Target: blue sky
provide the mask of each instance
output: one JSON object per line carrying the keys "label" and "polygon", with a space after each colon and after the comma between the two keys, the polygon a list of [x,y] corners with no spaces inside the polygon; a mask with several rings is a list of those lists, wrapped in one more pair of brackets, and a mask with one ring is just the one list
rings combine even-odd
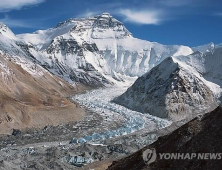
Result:
{"label": "blue sky", "polygon": [[57,23],[70,18],[95,16],[104,12],[108,12],[116,18],[124,23],[128,30],[133,33],[134,37],[151,41],[155,41],[164,44],[179,44],[191,46],[195,46],[213,42],[217,44],[222,42],[222,0],[120,0],[50,0],[0,0],[0,22],[3,22],[11,28],[15,34],[30,32],[33,32],[40,29],[44,29],[54,27]]}

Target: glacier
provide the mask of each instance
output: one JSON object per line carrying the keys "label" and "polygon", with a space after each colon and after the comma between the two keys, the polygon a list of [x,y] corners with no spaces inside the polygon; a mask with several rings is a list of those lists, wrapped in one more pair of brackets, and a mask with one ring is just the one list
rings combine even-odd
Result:
{"label": "glacier", "polygon": [[145,129],[151,132],[164,128],[170,125],[173,122],[163,119],[147,114],[143,114],[139,112],[133,111],[115,103],[111,102],[114,98],[125,92],[128,86],[112,86],[114,87],[102,88],[97,90],[93,90],[83,94],[75,95],[73,98],[73,100],[77,101],[80,105],[88,108],[92,111],[97,113],[101,115],[108,124],[114,122],[115,120],[122,119],[124,120],[124,124],[120,127],[116,129],[110,130],[105,131],[100,133],[87,134],[87,135],[77,139],[75,137],[70,143],[83,143],[87,142],[100,143],[104,140],[133,133],[139,130]]}

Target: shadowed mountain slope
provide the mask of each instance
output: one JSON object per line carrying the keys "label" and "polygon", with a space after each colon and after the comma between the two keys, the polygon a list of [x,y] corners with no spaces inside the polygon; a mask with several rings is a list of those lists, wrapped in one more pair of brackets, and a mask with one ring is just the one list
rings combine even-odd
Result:
{"label": "shadowed mountain slope", "polygon": [[133,170],[195,170],[208,170],[212,169],[217,170],[221,170],[222,166],[222,160],[203,160],[193,159],[179,160],[169,159],[171,160],[157,158],[156,161],[148,165],[145,164],[143,160],[142,155],[145,150],[149,148],[155,148],[157,153],[222,153],[222,147],[221,143],[222,139],[222,123],[221,125],[222,117],[222,108],[218,107],[213,111],[202,116],[195,118],[189,122],[179,128],[168,135],[159,137],[157,141],[150,145],[146,147],[127,157],[113,163],[107,170],[126,170],[124,169]]}

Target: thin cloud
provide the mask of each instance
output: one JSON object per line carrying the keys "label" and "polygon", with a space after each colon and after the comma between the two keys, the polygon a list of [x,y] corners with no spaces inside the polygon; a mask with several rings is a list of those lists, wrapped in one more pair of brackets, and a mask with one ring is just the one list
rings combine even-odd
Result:
{"label": "thin cloud", "polygon": [[82,13],[78,15],[77,14],[77,18],[85,18],[92,17],[99,14],[98,12],[92,11],[89,11]]}
{"label": "thin cloud", "polygon": [[214,13],[213,15],[222,17],[222,12],[216,12],[218,13]]}
{"label": "thin cloud", "polygon": [[[81,18],[86,18],[91,17],[102,14],[102,13],[107,12],[111,13],[112,14],[117,14],[116,9],[120,8],[123,4],[119,2],[113,2],[98,4],[95,6],[91,6],[93,5],[88,2],[86,2],[87,6],[86,5],[86,10],[84,11],[80,11],[82,12],[75,16],[78,18],[80,17]],[[92,7],[89,10],[88,6]]]}
{"label": "thin cloud", "polygon": [[127,9],[122,9],[121,11],[120,9],[120,14],[124,17],[124,21],[129,22],[131,22],[139,24],[151,24],[156,25],[161,23],[162,22],[162,18],[163,12],[156,10],[151,10],[139,11]]}
{"label": "thin cloud", "polygon": [[[134,1],[121,1],[121,3],[117,3],[113,0],[112,3],[106,3],[94,6],[93,6],[75,17],[89,17],[94,16],[98,14],[101,14],[106,11],[115,16],[119,16],[122,21],[127,22],[146,25],[150,24],[157,25],[161,24],[164,22],[171,20],[180,19],[182,15],[183,16],[189,14],[194,11],[195,11],[194,8],[197,8],[199,3],[202,0],[147,0],[143,0],[142,2],[137,0],[132,0]],[[208,1],[210,0],[206,0],[204,1]],[[86,4],[90,5],[90,3]],[[205,3],[200,3],[203,4]]]}
{"label": "thin cloud", "polygon": [[0,18],[0,22],[4,23],[5,24],[9,27],[14,28],[34,28],[38,27],[40,28],[42,27],[36,24],[30,24],[30,21],[29,20],[25,20],[13,19],[11,18],[7,15],[5,15],[5,17],[1,19]]}
{"label": "thin cloud", "polygon": [[1,0],[0,3],[0,12],[4,12],[16,9],[20,9],[25,6],[35,5],[41,3],[45,1],[46,0]]}

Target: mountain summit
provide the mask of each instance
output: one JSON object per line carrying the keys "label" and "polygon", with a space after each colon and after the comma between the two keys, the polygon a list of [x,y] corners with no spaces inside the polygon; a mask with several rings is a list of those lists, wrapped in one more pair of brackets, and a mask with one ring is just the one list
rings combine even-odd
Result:
{"label": "mountain summit", "polygon": [[184,46],[173,45],[167,46],[158,43],[141,40],[133,37],[132,35],[125,27],[122,23],[107,13],[93,17],[78,19],[69,19],[58,24],[53,28],[37,31],[31,34],[22,34],[17,36],[27,43],[31,43],[38,53],[31,53],[38,58],[42,65],[46,66],[48,70],[72,83],[77,81],[94,86],[112,84],[120,84],[124,82],[125,76],[140,76],[161,62],[161,61],[170,56],[187,55],[193,52],[191,48]]}
{"label": "mountain summit", "polygon": [[55,28],[63,27],[69,24],[75,23],[75,25],[72,29],[71,31],[78,32],[82,32],[86,31],[88,32],[90,37],[95,39],[114,38],[123,38],[131,35],[131,34],[125,27],[121,22],[114,18],[108,13],[103,13],[102,15],[98,15],[94,17],[78,19],[70,19],[66,21],[64,21],[58,24]]}

